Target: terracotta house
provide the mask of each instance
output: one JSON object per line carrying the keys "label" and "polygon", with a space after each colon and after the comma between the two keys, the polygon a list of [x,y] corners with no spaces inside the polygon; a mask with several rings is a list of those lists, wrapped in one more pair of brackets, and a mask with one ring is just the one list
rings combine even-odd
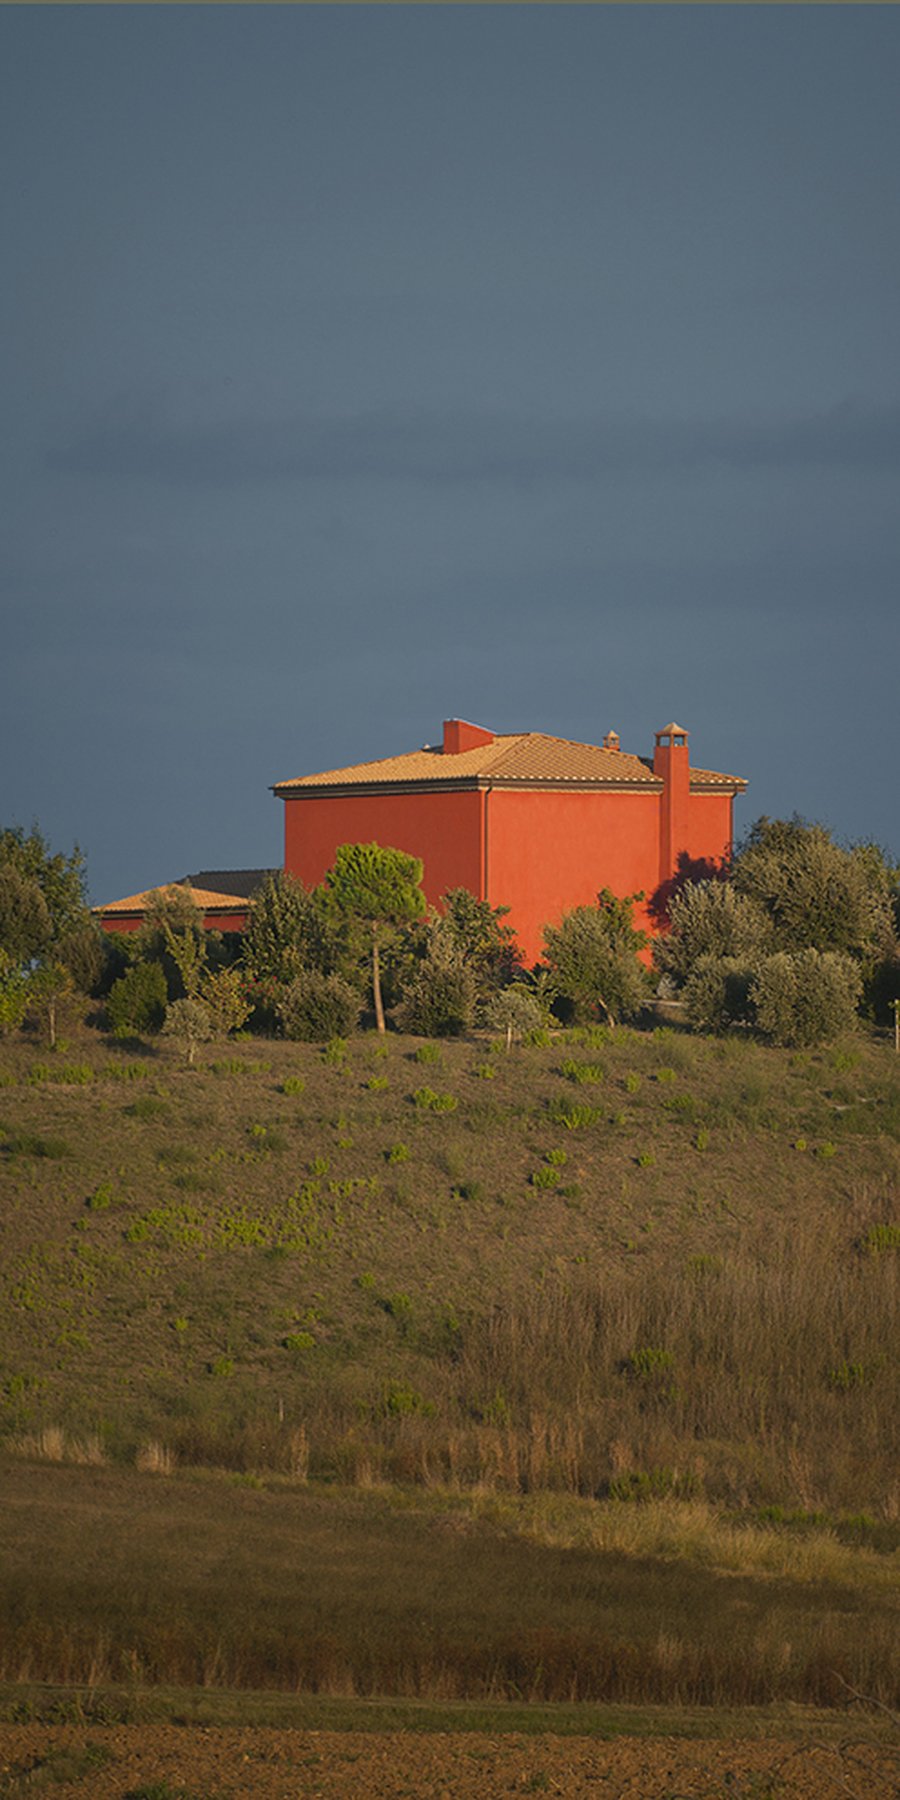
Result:
{"label": "terracotta house", "polygon": [[204,929],[224,932],[241,932],[245,928],[251,896],[271,871],[265,870],[241,870],[237,871],[207,871],[163,885],[162,889],[149,890],[93,908],[93,913],[105,930],[116,933],[136,931],[141,927],[148,911],[160,892],[187,892],[202,915]]}
{"label": "terracotta house", "polygon": [[652,758],[623,751],[614,730],[598,746],[536,733],[496,734],[484,727],[454,718],[444,722],[442,742],[399,755],[279,782],[272,791],[285,802],[285,869],[310,885],[320,883],[342,842],[375,842],[407,851],[423,859],[425,895],[435,904],[450,887],[463,886],[492,904],[508,906],[527,964],[541,956],[543,926],[578,904],[593,904],[601,887],[622,895],[642,892],[646,898],[635,910],[635,923],[656,931],[674,879],[688,867],[694,875],[719,867],[732,848],[734,798],[747,787],[742,777],[691,767],[687,732],[673,721],[657,733]]}

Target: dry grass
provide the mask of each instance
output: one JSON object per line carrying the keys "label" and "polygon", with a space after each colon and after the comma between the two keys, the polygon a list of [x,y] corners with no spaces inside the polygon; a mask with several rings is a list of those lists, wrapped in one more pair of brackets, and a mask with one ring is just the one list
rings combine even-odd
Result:
{"label": "dry grass", "polygon": [[[4,1473],[7,1514],[0,1677],[3,1681],[261,1688],[341,1696],[376,1694],[428,1698],[706,1705],[839,1704],[846,1684],[888,1706],[896,1701],[895,1619],[877,1560],[863,1553],[827,1560],[824,1538],[802,1579],[772,1555],[760,1573],[736,1536],[703,1511],[580,1506],[548,1516],[526,1502],[252,1486],[175,1474],[163,1486],[134,1473],[11,1463]],[[743,1556],[746,1566],[721,1571],[717,1563]]]}

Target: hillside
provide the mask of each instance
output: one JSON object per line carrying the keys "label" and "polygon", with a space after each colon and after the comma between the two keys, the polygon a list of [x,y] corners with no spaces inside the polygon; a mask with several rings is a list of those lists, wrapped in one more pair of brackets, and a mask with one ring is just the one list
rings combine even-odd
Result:
{"label": "hillside", "polygon": [[564,1034],[507,1052],[485,1043],[358,1038],[325,1051],[277,1042],[243,1042],[190,1071],[158,1043],[125,1048],[92,1035],[51,1059],[21,1042],[0,1050],[4,1435],[55,1426],[127,1458],[153,1438],[183,1459],[288,1468],[305,1431],[311,1473],[354,1476],[361,1466],[415,1482],[426,1474],[603,1494],[611,1483],[669,1468],[676,1486],[729,1502],[882,1511],[890,1486],[891,1315],[896,1263],[900,1065],[882,1039],[813,1054],[779,1053],[748,1042],[625,1031]]}

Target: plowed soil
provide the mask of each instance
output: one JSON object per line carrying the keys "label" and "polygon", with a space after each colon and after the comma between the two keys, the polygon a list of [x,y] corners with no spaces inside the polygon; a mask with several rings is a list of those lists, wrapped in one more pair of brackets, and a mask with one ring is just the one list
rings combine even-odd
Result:
{"label": "plowed soil", "polygon": [[[473,1733],[363,1733],[278,1729],[140,1725],[92,1727],[25,1725],[0,1727],[0,1796],[11,1799],[47,1790],[79,1800],[120,1800],[155,1786],[164,1800],[344,1800],[488,1800],[516,1794],[543,1793],[587,1800],[834,1800],[897,1800],[900,1764],[889,1746],[859,1740],[850,1722],[844,1742],[740,1740],[620,1739],[496,1736]],[[89,1745],[107,1753],[109,1759],[68,1779],[64,1753],[84,1753]]]}

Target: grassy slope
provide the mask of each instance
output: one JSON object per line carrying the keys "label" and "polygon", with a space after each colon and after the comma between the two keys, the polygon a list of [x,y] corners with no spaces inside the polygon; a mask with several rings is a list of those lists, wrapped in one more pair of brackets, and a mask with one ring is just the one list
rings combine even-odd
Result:
{"label": "grassy slope", "polygon": [[[896,1516],[892,1365],[900,1067],[883,1042],[794,1057],[746,1044],[623,1032],[600,1044],[565,1036],[506,1055],[479,1043],[444,1044],[430,1063],[410,1040],[354,1040],[343,1063],[300,1045],[241,1043],[187,1072],[169,1051],[140,1053],[88,1037],[53,1060],[22,1043],[0,1047],[0,1179],[4,1304],[0,1334],[0,1418],[9,1445],[51,1455],[222,1465],[263,1486],[235,1490],[178,1477],[168,1488],[121,1471],[11,1467],[24,1488],[6,1594],[22,1636],[6,1672],[21,1676],[42,1630],[47,1678],[79,1679],[105,1630],[109,1673],[146,1625],[141,1654],[156,1678],[413,1693],[748,1700],[834,1698],[834,1670],[868,1691],[889,1691],[883,1570]],[[159,1545],[201,1543],[208,1530],[214,1569],[193,1624],[154,1640],[155,1596],[185,1572]],[[261,1526],[331,1578],[298,1590],[289,1555],[251,1556]],[[86,1482],[94,1523],[81,1539],[70,1506],[74,1480]],[[406,1500],[357,1491],[380,1479],[414,1485]],[[128,1576],[138,1510],[146,1553],[139,1582]],[[423,1087],[458,1102],[443,1114],[412,1099]],[[363,1630],[357,1575],[368,1584],[376,1632]],[[278,1609],[290,1603],[305,1628],[292,1636]],[[332,1656],[330,1675],[302,1660]],[[332,1485],[298,1490],[306,1473]],[[52,1645],[39,1617],[59,1623]]]}

